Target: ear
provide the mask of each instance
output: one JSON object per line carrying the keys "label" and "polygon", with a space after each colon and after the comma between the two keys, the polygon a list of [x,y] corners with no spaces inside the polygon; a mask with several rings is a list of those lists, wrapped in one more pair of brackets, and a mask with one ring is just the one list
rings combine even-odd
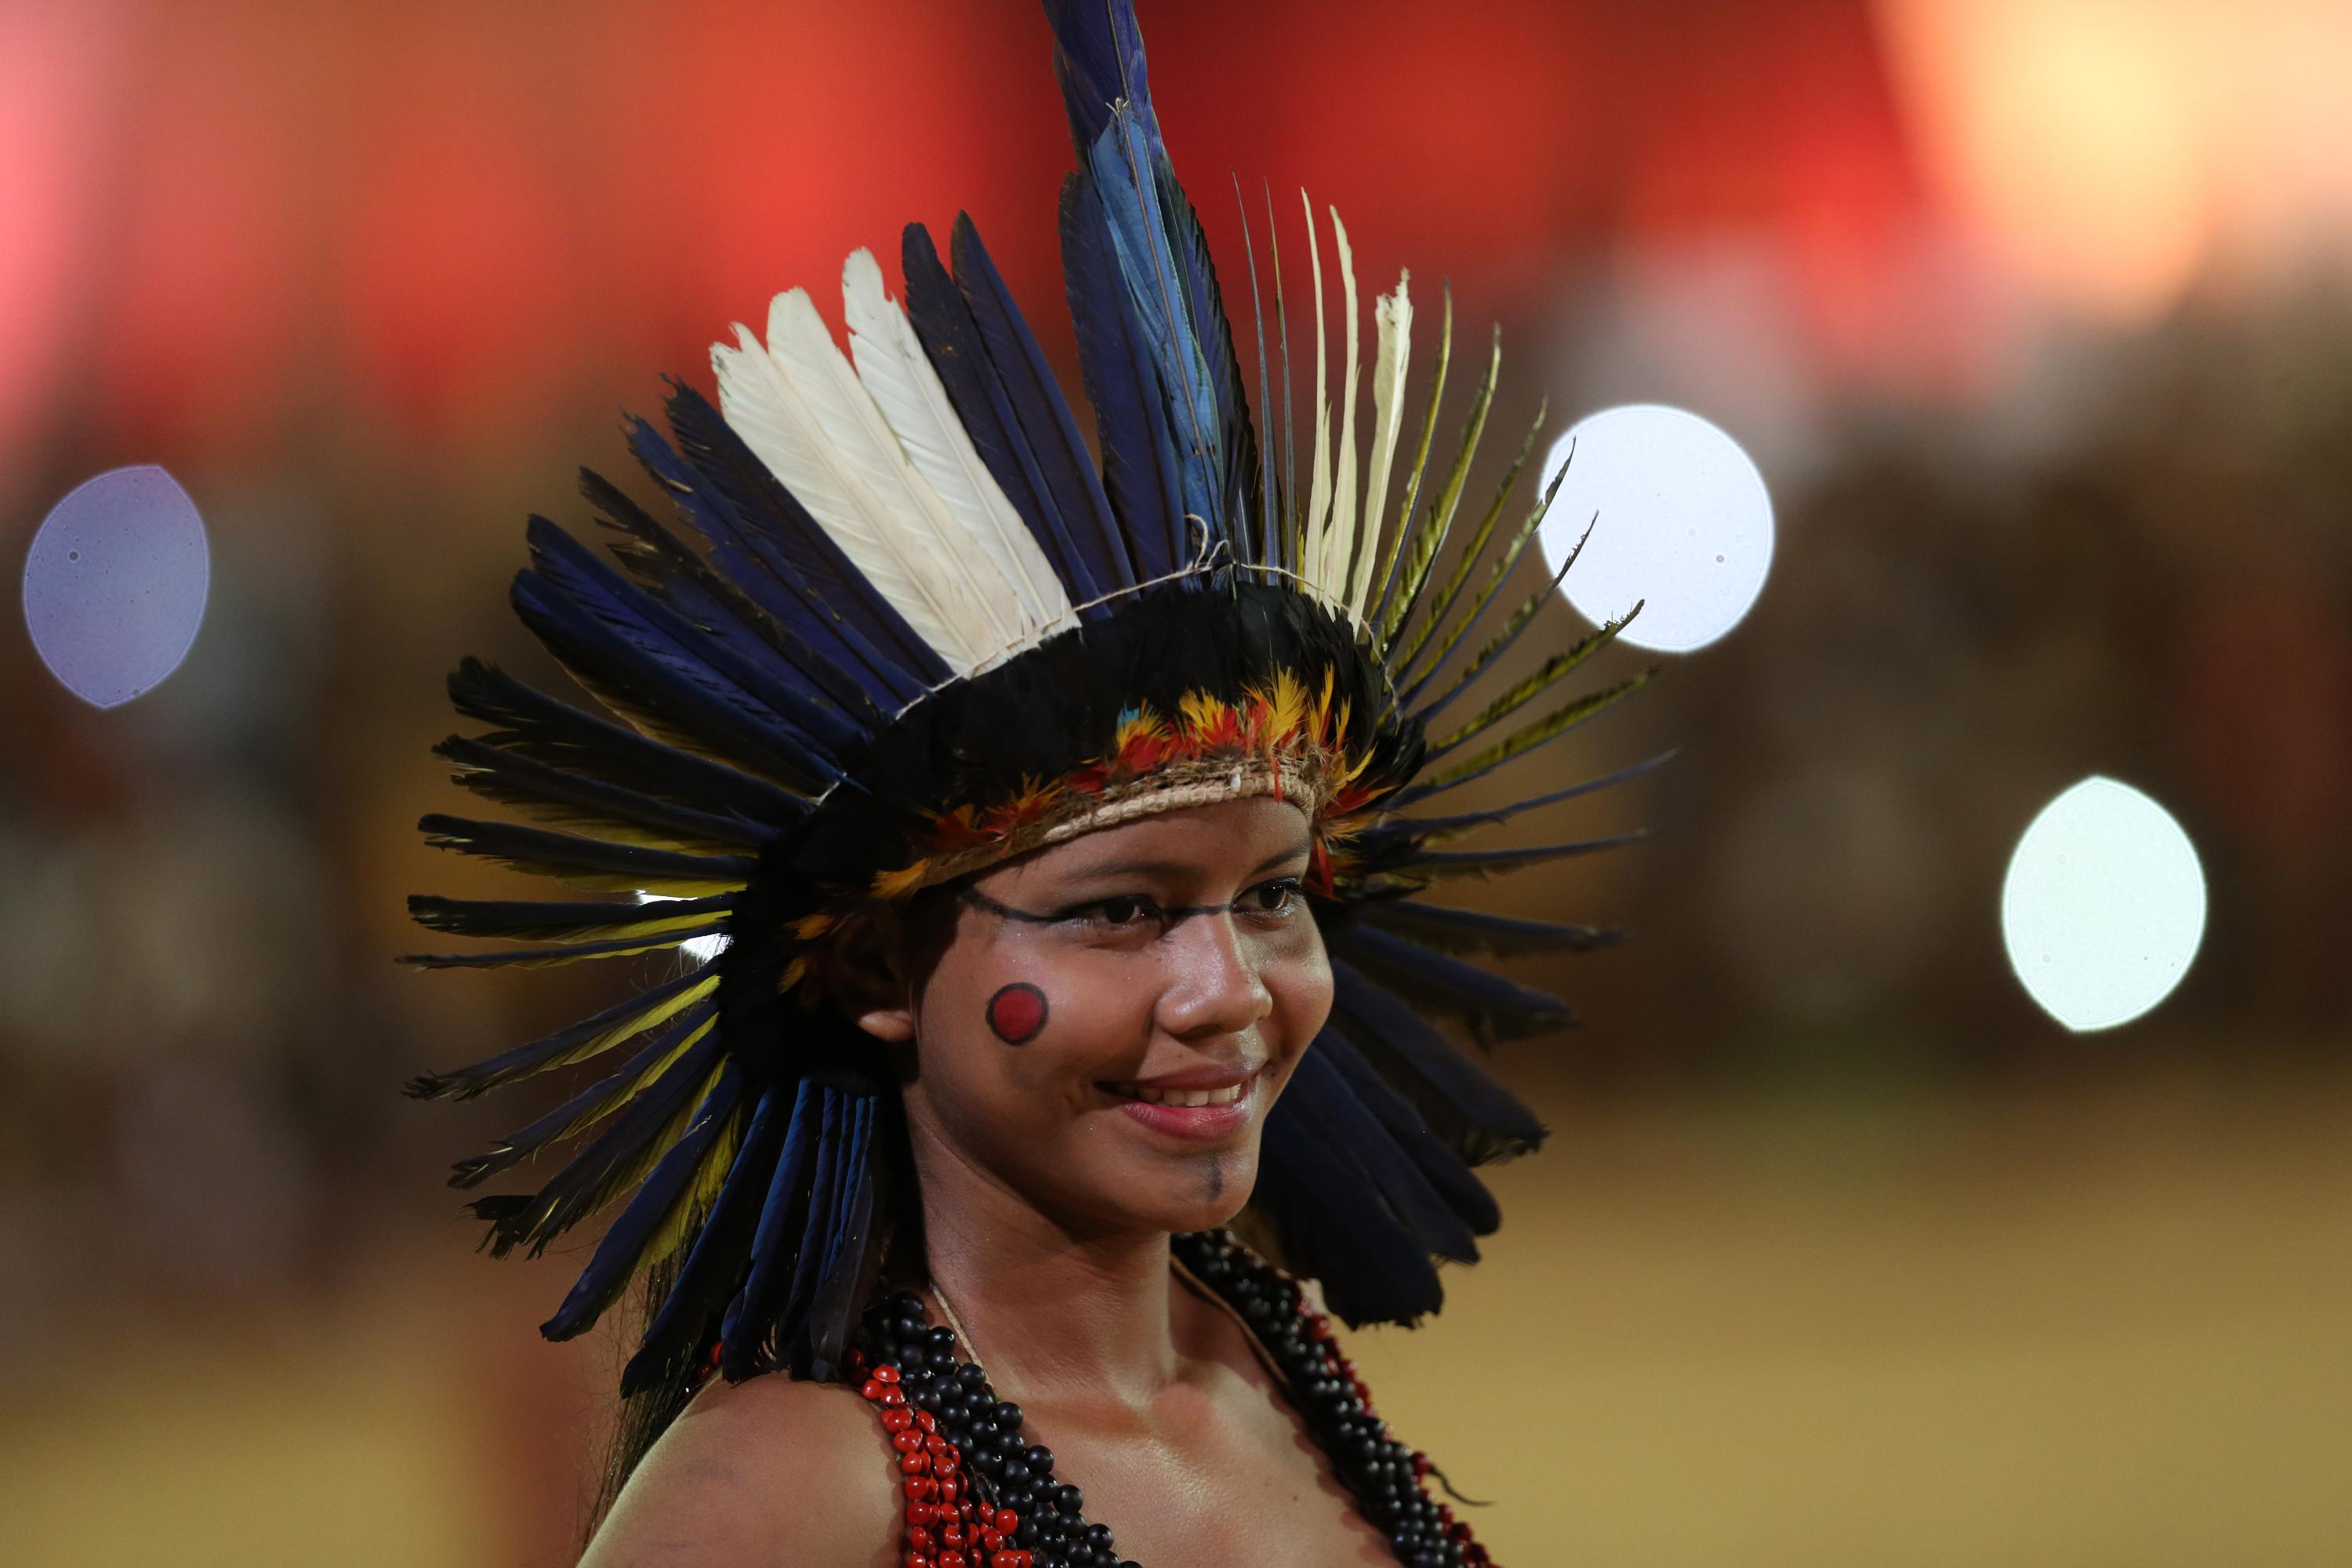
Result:
{"label": "ear", "polygon": [[872,916],[855,918],[835,932],[826,946],[823,963],[823,988],[829,998],[861,1031],[886,1043],[899,1044],[914,1038],[913,986],[901,961],[902,944],[897,921]]}

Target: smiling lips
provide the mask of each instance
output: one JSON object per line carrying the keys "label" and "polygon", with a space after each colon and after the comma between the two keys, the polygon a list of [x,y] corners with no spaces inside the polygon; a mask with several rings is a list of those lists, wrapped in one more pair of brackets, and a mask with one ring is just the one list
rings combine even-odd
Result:
{"label": "smiling lips", "polygon": [[[1111,1095],[1120,1111],[1154,1131],[1189,1141],[1212,1142],[1229,1138],[1249,1125],[1253,1109],[1253,1093],[1260,1073],[1255,1069],[1236,1079],[1227,1071],[1210,1075],[1181,1074],[1152,1083],[1103,1083],[1099,1087]],[[1186,1086],[1176,1083],[1177,1078],[1208,1076],[1226,1080]]]}

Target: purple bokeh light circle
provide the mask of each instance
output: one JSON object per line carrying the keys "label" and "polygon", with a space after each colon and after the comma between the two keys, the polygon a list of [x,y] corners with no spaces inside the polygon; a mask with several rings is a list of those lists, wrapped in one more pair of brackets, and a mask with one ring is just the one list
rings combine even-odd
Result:
{"label": "purple bokeh light circle", "polygon": [[143,465],[113,469],[85,481],[54,506],[34,538],[24,568],[22,605],[35,647],[52,673],[78,696],[101,709],[115,707],[152,689],[174,671],[192,646],[203,618],[209,587],[209,557],[204,523],[192,499],[163,467]]}

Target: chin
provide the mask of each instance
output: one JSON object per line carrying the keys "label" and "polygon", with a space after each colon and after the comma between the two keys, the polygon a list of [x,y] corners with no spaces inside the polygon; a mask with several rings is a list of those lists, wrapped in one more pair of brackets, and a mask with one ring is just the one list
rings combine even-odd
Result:
{"label": "chin", "polygon": [[1244,1209],[1254,1191],[1258,1164],[1256,1148],[1253,1147],[1193,1157],[1172,1171],[1162,1170],[1150,1179],[1148,1190],[1140,1181],[1134,1191],[1151,1191],[1150,1203],[1139,1205],[1130,1198],[1129,1207],[1154,1228],[1172,1234],[1215,1229],[1227,1225]]}

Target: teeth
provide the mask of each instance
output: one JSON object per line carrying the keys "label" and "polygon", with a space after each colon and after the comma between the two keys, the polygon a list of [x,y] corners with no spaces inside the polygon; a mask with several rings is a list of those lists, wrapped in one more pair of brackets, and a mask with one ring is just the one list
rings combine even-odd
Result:
{"label": "teeth", "polygon": [[1126,1097],[1149,1102],[1183,1108],[1195,1108],[1232,1104],[1239,1100],[1248,1090],[1249,1079],[1241,1083],[1213,1089],[1156,1089],[1139,1084],[1125,1084],[1117,1086],[1118,1092]]}

